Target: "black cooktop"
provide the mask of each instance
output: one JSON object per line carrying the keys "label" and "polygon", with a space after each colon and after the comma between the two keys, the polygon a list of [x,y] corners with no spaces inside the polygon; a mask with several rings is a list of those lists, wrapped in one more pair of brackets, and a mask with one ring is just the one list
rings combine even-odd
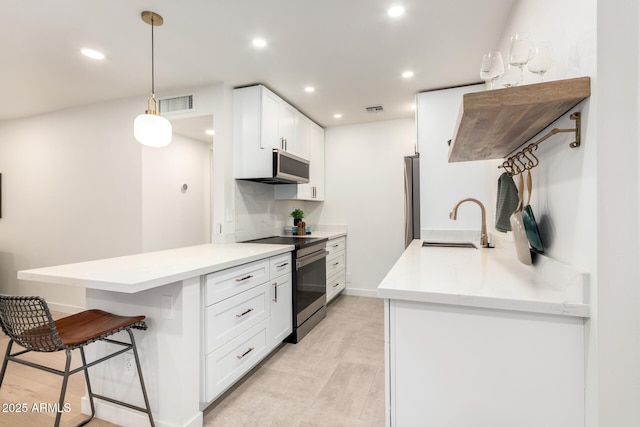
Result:
{"label": "black cooktop", "polygon": [[325,242],[329,239],[325,238],[302,236],[298,237],[294,236],[273,236],[269,237],[245,241],[242,243],[252,243],[275,244],[279,244],[294,245],[298,249],[309,246]]}

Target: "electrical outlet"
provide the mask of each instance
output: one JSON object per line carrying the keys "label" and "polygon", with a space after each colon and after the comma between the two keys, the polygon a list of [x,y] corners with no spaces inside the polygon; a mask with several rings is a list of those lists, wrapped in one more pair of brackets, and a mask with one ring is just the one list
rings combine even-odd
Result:
{"label": "electrical outlet", "polygon": [[129,376],[134,376],[135,374],[135,366],[134,357],[132,353],[125,353],[124,356],[124,370],[126,375]]}

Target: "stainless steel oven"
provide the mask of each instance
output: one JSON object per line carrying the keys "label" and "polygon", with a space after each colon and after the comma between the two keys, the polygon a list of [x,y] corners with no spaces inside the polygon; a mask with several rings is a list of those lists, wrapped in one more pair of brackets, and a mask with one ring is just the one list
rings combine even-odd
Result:
{"label": "stainless steel oven", "polygon": [[294,245],[293,259],[295,268],[292,272],[292,290],[293,314],[292,318],[293,332],[285,341],[296,344],[326,316],[326,257],[328,253],[325,248],[327,239],[323,238],[286,236],[282,237],[275,236],[248,241],[247,243],[281,244]]}
{"label": "stainless steel oven", "polygon": [[294,331],[286,341],[296,343],[301,339],[326,316],[326,257],[328,253],[325,249],[325,241],[311,245],[295,250],[294,257],[295,272],[293,272],[294,296],[293,301]]}

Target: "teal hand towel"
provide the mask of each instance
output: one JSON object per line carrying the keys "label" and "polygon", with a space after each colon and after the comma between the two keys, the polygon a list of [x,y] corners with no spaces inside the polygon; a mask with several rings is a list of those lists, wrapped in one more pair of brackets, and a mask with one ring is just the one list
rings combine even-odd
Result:
{"label": "teal hand towel", "polygon": [[517,187],[509,174],[505,172],[498,178],[495,226],[496,230],[502,232],[511,231],[510,217],[517,207],[519,198]]}

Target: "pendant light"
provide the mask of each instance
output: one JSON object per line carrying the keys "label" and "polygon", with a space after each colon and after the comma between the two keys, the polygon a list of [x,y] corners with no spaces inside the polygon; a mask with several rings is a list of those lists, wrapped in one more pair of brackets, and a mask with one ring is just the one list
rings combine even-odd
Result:
{"label": "pendant light", "polygon": [[142,20],[151,26],[151,66],[151,95],[148,100],[147,109],[144,114],[137,116],[134,122],[134,136],[137,141],[144,145],[152,147],[162,147],[166,146],[171,142],[172,136],[172,125],[168,120],[160,115],[158,108],[158,102],[155,97],[154,78],[154,48],[153,27],[163,25],[163,18],[154,12],[146,11],[141,14]]}

